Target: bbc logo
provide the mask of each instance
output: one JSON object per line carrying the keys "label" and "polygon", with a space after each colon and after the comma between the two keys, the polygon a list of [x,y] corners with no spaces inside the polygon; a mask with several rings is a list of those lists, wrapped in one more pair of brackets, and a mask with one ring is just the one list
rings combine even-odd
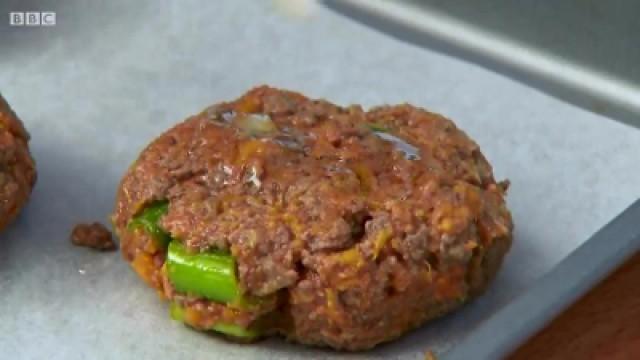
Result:
{"label": "bbc logo", "polygon": [[56,12],[9,12],[10,20],[10,26],[54,26],[56,23]]}

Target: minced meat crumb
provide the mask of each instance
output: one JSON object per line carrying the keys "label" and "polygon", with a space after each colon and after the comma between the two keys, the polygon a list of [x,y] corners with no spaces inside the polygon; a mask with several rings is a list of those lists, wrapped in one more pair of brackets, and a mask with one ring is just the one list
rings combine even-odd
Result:
{"label": "minced meat crumb", "polygon": [[88,247],[102,251],[111,251],[116,249],[116,245],[113,240],[111,232],[101,223],[95,222],[91,224],[77,224],[74,228],[71,234],[71,242],[75,245]]}

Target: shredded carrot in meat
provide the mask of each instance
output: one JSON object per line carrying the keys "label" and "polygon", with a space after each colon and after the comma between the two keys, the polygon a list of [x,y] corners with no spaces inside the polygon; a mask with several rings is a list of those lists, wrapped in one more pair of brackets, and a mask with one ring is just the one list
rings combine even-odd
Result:
{"label": "shredded carrot in meat", "polygon": [[258,140],[250,140],[244,142],[240,144],[238,148],[238,152],[236,160],[236,163],[241,164],[245,164],[250,157],[254,154],[264,152],[265,143]]}
{"label": "shredded carrot in meat", "polygon": [[356,277],[350,277],[348,278],[339,280],[336,284],[336,289],[340,291],[343,291],[357,286],[360,284],[361,280]]}
{"label": "shredded carrot in meat", "polygon": [[353,165],[352,170],[354,171],[360,182],[362,190],[366,193],[370,191],[373,187],[374,183],[374,177],[369,167],[363,164],[360,163]]}
{"label": "shredded carrot in meat", "polygon": [[464,296],[464,292],[461,279],[464,275],[464,271],[463,267],[458,266],[458,267],[451,268],[449,272],[444,274],[439,274],[436,279],[436,295],[439,299],[443,300],[447,300],[458,299]]}
{"label": "shredded carrot in meat", "polygon": [[345,250],[337,254],[338,260],[344,264],[351,265],[357,267],[361,267],[364,263],[362,256],[356,247],[351,249]]}
{"label": "shredded carrot in meat", "polygon": [[188,324],[194,326],[195,326],[200,323],[201,315],[198,311],[192,308],[186,308],[184,312],[184,321]]}
{"label": "shredded carrot in meat", "polygon": [[333,319],[339,319],[340,317],[338,306],[338,300],[337,295],[334,289],[325,289],[325,293],[327,305],[328,315]]}
{"label": "shredded carrot in meat", "polygon": [[282,216],[285,223],[286,223],[293,234],[294,239],[292,242],[293,248],[303,248],[304,244],[300,236],[304,230],[303,226],[300,223],[297,217],[290,214],[290,213],[286,213]]}
{"label": "shredded carrot in meat", "polygon": [[247,96],[241,98],[236,104],[236,110],[240,112],[249,113],[254,113],[258,112],[262,110],[262,104],[259,98],[254,96]]}
{"label": "shredded carrot in meat", "polygon": [[131,263],[132,268],[137,272],[139,276],[143,278],[146,282],[153,286],[154,284],[152,277],[155,271],[155,267],[154,265],[152,256],[146,253],[139,253]]}
{"label": "shredded carrot in meat", "polygon": [[391,237],[392,233],[390,229],[386,228],[380,231],[376,237],[374,241],[374,248],[373,253],[374,251],[373,258],[375,259],[377,258],[380,252],[388,242]]}
{"label": "shredded carrot in meat", "polygon": [[158,246],[158,242],[156,241],[142,229],[138,228],[138,229],[133,230],[139,233],[135,235],[137,236],[135,237],[144,237],[148,239],[145,244],[143,249],[146,253],[153,254],[157,253],[160,250]]}

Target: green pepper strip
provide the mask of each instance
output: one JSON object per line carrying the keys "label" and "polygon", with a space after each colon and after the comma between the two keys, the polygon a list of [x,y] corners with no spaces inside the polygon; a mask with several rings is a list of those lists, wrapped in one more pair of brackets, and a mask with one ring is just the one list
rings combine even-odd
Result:
{"label": "green pepper strip", "polygon": [[171,240],[170,235],[161,228],[158,224],[160,218],[168,212],[168,201],[159,201],[148,206],[142,213],[135,217],[129,222],[128,227],[130,229],[142,228],[149,234],[150,234],[158,246],[162,248],[166,248]]}
{"label": "green pepper strip", "polygon": [[[169,278],[175,289],[182,292],[191,293],[208,298],[217,302],[228,303],[233,306],[244,307],[259,305],[264,299],[246,297],[241,295],[235,273],[235,261],[231,255],[220,252],[212,252],[197,254],[189,254],[179,242],[173,241],[170,235],[159,226],[159,219],[168,212],[168,201],[159,201],[144,209],[142,213],[131,220],[128,225],[128,229],[143,228],[163,248],[168,247],[166,264]],[[231,336],[250,340],[260,335],[256,329],[246,329],[234,324],[218,323],[212,327],[212,330]],[[177,303],[171,303],[170,314],[174,320],[184,321],[184,310]]]}
{"label": "green pepper strip", "polygon": [[[233,337],[240,338],[250,340],[260,335],[258,330],[253,329],[249,329],[233,324],[221,323],[217,323],[210,329]],[[184,322],[184,310],[181,306],[176,303],[171,303],[170,308],[170,315],[173,320]]]}
{"label": "green pepper strip", "polygon": [[169,280],[177,291],[194,294],[221,303],[230,303],[237,302],[241,296],[235,272],[236,265],[233,257],[226,253],[220,252],[212,252],[189,254],[183,245],[176,241],[171,241],[169,245],[166,264]]}
{"label": "green pepper strip", "polygon": [[371,131],[378,132],[385,132],[385,133],[390,131],[390,129],[385,126],[381,124],[375,123],[367,123],[366,125]]}

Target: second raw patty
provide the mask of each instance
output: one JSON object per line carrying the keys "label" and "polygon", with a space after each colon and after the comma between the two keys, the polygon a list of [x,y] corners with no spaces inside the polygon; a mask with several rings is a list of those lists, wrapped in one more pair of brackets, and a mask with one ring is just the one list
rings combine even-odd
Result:
{"label": "second raw patty", "polygon": [[28,148],[29,135],[19,118],[0,94],[0,230],[2,230],[14,220],[28,200],[36,180],[36,173],[35,164]]}
{"label": "second raw patty", "polygon": [[479,295],[493,278],[511,244],[513,223],[505,204],[506,183],[497,183],[477,145],[446,118],[409,105],[383,106],[365,112],[360,106],[340,107],[323,100],[311,100],[297,93],[259,86],[233,102],[217,104],[175,126],[150,144],[128,171],[120,186],[113,218],[124,256],[140,276],[171,302],[172,316],[198,329],[213,330],[243,342],[278,333],[298,342],[349,350],[362,350],[395,338],[433,318],[457,308],[473,296]]}

